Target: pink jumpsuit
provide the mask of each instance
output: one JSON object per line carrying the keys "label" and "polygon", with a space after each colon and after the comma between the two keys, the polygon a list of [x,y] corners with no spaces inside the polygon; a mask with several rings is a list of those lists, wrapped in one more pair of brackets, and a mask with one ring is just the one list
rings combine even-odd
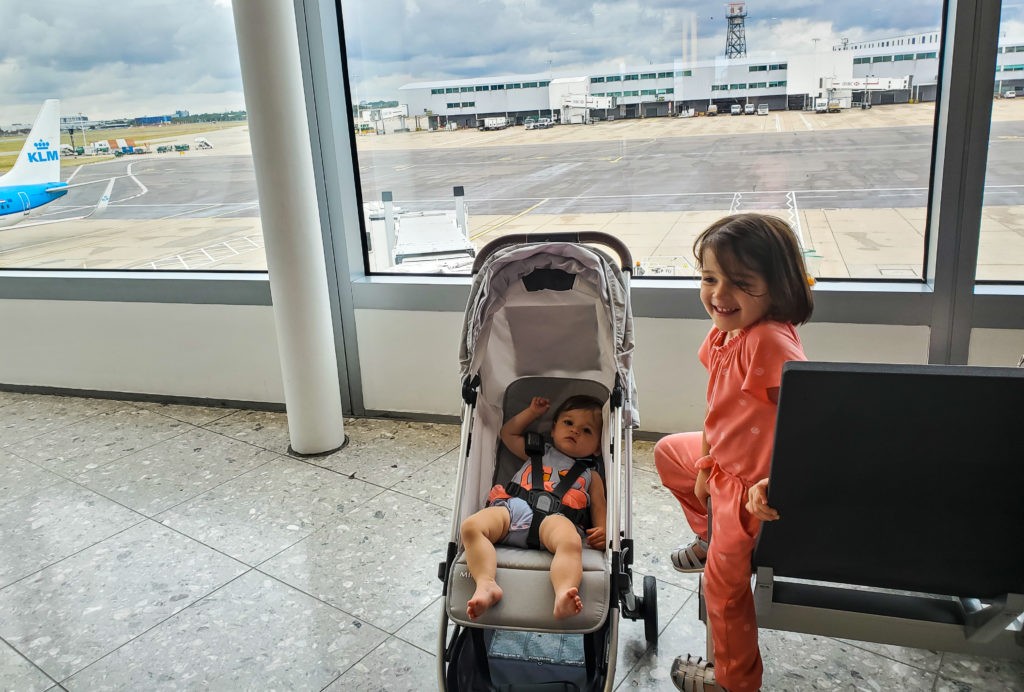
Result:
{"label": "pink jumpsuit", "polygon": [[710,455],[702,457],[701,433],[680,433],[660,439],[653,453],[662,482],[680,502],[690,527],[700,538],[708,538],[706,509],[693,494],[698,469],[710,468],[709,484],[713,514],[712,538],[704,572],[705,595],[714,648],[717,684],[734,691],[759,690],[762,672],[753,599],[750,586],[751,556],[760,522],[745,510],[748,487],[768,476],[777,406],[768,397],[768,389],[779,387],[784,361],[806,360],[799,337],[792,325],[773,321],[763,321],[749,327],[723,345],[727,334],[713,327],[697,353],[710,374],[707,392],[708,410],[703,431],[710,448]]}

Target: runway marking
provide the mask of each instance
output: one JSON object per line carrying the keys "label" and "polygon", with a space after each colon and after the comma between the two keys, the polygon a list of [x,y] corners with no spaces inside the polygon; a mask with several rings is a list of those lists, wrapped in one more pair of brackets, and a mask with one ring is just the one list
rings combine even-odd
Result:
{"label": "runway marking", "polygon": [[[147,204],[119,204],[118,207],[135,208],[148,208],[171,207],[195,207],[208,208],[213,206],[234,205],[257,205],[259,201],[253,200],[254,201],[242,202],[196,203],[184,202],[153,203]],[[426,200],[430,202],[435,200]]]}
{"label": "runway marking", "polygon": [[796,193],[793,191],[789,191],[786,196],[790,217],[790,224],[794,229],[799,241],[800,247],[806,249],[802,232],[802,226],[800,220],[798,207],[796,199]]}
{"label": "runway marking", "polygon": [[782,132],[781,120],[779,116],[777,114],[775,117],[775,127],[777,132]]}
{"label": "runway marking", "polygon": [[[546,201],[560,201],[578,199],[619,199],[628,198],[633,199],[656,198],[722,196],[735,194],[733,191],[721,191],[697,192],[680,192],[666,193],[595,195],[586,197],[574,196],[551,196],[542,198]],[[909,187],[907,188],[856,188],[834,189],[800,189],[792,190],[780,189],[758,190],[746,190],[746,194],[785,194],[791,191],[801,194],[840,193],[866,193],[899,192],[908,193],[912,192],[927,191],[928,187]],[[541,198],[519,197],[512,198],[490,198],[473,200],[478,202],[487,201],[520,201]],[[1005,186],[1009,187],[1024,187],[1024,186]]]}
{"label": "runway marking", "polygon": [[108,206],[110,199],[110,195],[116,178],[111,178],[104,192],[96,206],[96,211],[100,211],[104,209]]}
{"label": "runway marking", "polygon": [[[188,210],[178,213],[172,214],[165,216],[161,217],[155,220],[165,220],[180,217],[186,214],[192,213],[200,211],[204,211],[208,209],[212,209],[223,205],[221,202],[216,204],[210,204],[195,210]],[[195,217],[198,218],[203,218],[201,217]]]}
{"label": "runway marking", "polygon": [[148,188],[133,174],[132,169],[134,162],[128,164],[126,171],[128,176],[138,185],[141,190],[141,192],[137,195],[134,197],[140,196],[148,192]]}
{"label": "runway marking", "polygon": [[521,217],[550,200],[546,198],[517,214],[505,220],[486,229],[484,229],[470,237],[469,240],[474,240],[482,235],[496,230]]}
{"label": "runway marking", "polygon": [[[220,261],[264,248],[262,236],[245,236],[241,238],[232,238],[216,244],[187,250],[181,253],[136,265],[132,269],[146,268],[151,269],[178,269],[183,268],[187,270],[215,264]],[[249,247],[244,247],[240,250],[234,247],[233,243],[248,243]],[[227,255],[220,251],[226,249]]]}
{"label": "runway marking", "polygon": [[813,130],[815,129],[811,123],[804,117],[803,113],[798,113],[799,118],[800,118],[808,129],[809,130]]}
{"label": "runway marking", "polygon": [[81,171],[84,165],[79,164],[75,169],[70,175],[65,182],[70,183],[75,176]]}

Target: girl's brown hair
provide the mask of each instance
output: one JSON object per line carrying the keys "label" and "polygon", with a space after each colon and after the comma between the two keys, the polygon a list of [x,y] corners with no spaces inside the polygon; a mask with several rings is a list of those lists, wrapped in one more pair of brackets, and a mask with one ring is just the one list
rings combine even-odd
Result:
{"label": "girl's brown hair", "polygon": [[727,277],[732,281],[740,268],[755,272],[765,279],[771,306],[766,318],[798,325],[808,321],[813,311],[813,301],[802,253],[796,237],[789,225],[781,219],[769,215],[749,213],[727,216],[713,223],[696,238],[693,250],[699,269],[703,266],[704,251],[710,249]]}

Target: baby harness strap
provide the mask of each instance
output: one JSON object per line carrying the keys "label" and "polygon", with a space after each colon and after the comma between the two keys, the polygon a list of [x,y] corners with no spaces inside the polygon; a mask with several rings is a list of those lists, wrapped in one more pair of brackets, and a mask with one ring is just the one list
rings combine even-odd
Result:
{"label": "baby harness strap", "polygon": [[539,528],[544,518],[552,514],[562,514],[577,526],[581,525],[587,511],[585,508],[572,508],[563,506],[561,501],[567,491],[572,488],[575,482],[595,461],[591,458],[578,458],[553,491],[547,491],[544,484],[543,456],[545,449],[543,438],[537,432],[528,432],[524,434],[525,442],[525,450],[531,461],[531,489],[527,489],[515,482],[509,483],[505,490],[512,496],[525,500],[533,510],[533,516],[526,541],[530,548],[538,549],[542,547],[539,538]]}

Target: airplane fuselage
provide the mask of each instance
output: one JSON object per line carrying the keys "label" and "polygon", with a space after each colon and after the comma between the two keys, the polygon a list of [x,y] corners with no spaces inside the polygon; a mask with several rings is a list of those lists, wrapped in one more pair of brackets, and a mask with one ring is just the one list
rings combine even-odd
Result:
{"label": "airplane fuselage", "polygon": [[12,215],[24,215],[30,210],[53,201],[67,194],[67,189],[60,189],[67,186],[64,182],[57,181],[53,182],[0,187],[0,217]]}

